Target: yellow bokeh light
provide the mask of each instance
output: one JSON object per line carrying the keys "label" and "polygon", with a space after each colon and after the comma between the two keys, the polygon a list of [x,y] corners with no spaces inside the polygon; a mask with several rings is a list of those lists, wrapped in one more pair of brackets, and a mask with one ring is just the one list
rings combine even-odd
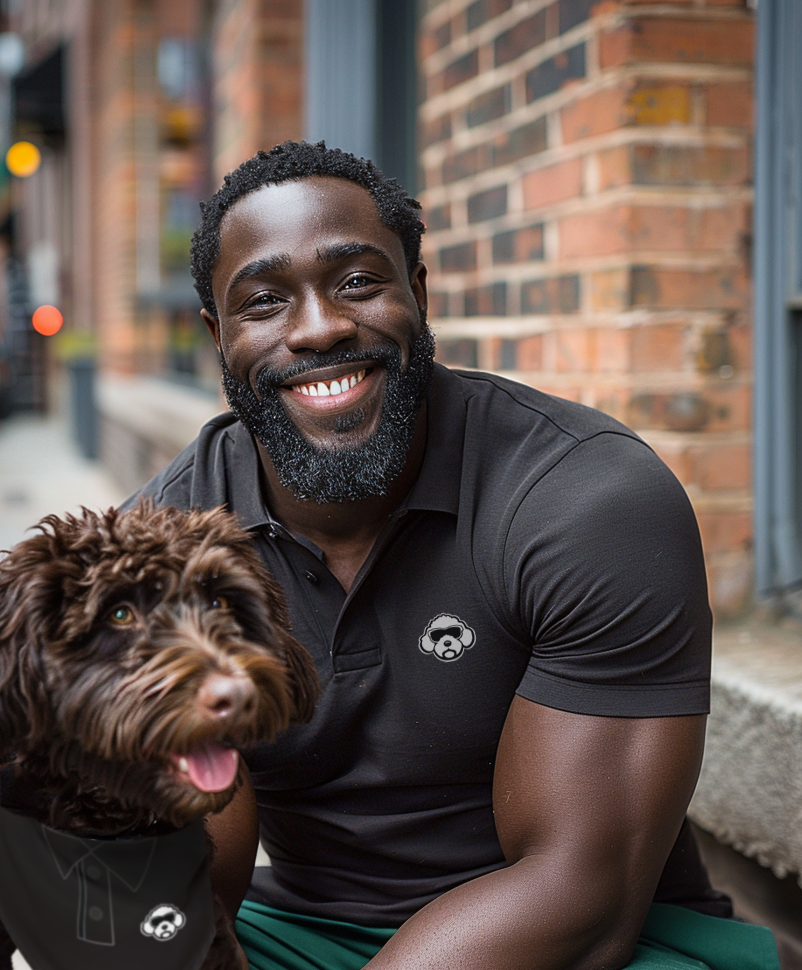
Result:
{"label": "yellow bokeh light", "polygon": [[7,168],[12,175],[22,178],[30,177],[37,171],[41,163],[41,154],[36,145],[27,141],[20,141],[13,144],[8,150],[5,157]]}

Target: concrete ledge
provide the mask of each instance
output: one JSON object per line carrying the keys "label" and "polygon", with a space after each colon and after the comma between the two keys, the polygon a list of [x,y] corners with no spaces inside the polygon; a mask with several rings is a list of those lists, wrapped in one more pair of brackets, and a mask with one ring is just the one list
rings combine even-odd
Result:
{"label": "concrete ledge", "polygon": [[136,490],[168,463],[195,438],[201,426],[213,416],[226,409],[221,397],[163,380],[146,376],[126,377],[104,374],[98,379],[97,404],[100,420],[100,455],[103,465],[127,493]]}
{"label": "concrete ledge", "polygon": [[778,878],[794,873],[802,885],[802,691],[802,637],[796,633],[756,622],[717,630],[714,639],[712,710],[708,726],[706,750],[700,780],[690,808],[691,819],[722,842],[771,869]]}

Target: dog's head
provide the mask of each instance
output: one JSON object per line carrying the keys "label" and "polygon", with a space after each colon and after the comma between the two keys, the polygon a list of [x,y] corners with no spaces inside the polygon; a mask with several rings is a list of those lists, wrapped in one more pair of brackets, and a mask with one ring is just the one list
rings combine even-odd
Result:
{"label": "dog's head", "polygon": [[0,762],[14,754],[17,765],[47,763],[49,773],[99,787],[127,805],[143,806],[174,825],[221,809],[233,795],[238,759],[236,749],[269,739],[290,723],[311,718],[318,684],[310,656],[287,632],[288,619],[282,595],[233,517],[223,511],[187,512],[143,504],[131,511],[44,518],[38,526],[39,534],[20,543],[0,563]]}

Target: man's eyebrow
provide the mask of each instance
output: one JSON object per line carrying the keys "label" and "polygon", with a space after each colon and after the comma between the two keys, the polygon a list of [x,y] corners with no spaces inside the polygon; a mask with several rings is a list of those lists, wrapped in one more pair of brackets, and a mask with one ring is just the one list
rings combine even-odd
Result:
{"label": "man's eyebrow", "polygon": [[229,290],[232,289],[241,282],[256,276],[289,268],[291,262],[289,254],[277,254],[277,255],[256,260],[243,267],[235,276],[229,285]]}
{"label": "man's eyebrow", "polygon": [[352,256],[364,254],[374,254],[388,262],[392,262],[391,258],[387,252],[378,246],[368,243],[353,242],[349,243],[335,244],[322,248],[317,248],[317,260],[322,263],[332,263]]}

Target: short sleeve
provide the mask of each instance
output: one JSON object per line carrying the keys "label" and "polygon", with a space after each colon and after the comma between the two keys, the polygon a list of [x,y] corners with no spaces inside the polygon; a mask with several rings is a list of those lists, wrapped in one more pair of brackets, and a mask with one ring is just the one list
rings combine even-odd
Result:
{"label": "short sleeve", "polygon": [[512,519],[505,546],[504,585],[510,610],[532,639],[532,655],[517,693],[537,703],[571,712],[611,716],[640,717],[707,713],[709,705],[711,619],[702,551],[697,524],[684,489],[657,456],[638,438],[605,432],[579,443],[530,489]]}

